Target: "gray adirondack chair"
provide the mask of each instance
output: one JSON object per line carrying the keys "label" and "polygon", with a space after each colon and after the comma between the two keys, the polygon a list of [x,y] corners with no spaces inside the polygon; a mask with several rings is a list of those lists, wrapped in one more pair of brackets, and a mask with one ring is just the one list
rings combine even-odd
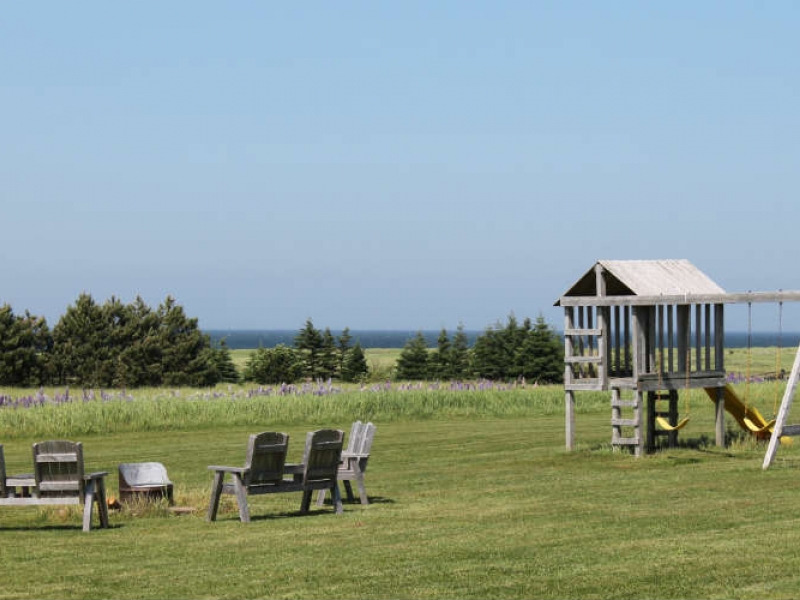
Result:
{"label": "gray adirondack chair", "polygon": [[[207,467],[215,472],[207,517],[210,522],[216,520],[221,494],[233,494],[237,499],[240,521],[250,522],[248,495],[290,492],[303,492],[300,513],[308,513],[312,491],[322,489],[333,489],[335,499],[339,496],[336,480],[343,444],[344,433],[339,430],[319,430],[307,434],[302,464],[285,464],[289,438],[286,433],[266,432],[250,435],[244,467],[211,466]],[[343,512],[340,498],[335,504],[337,514]],[[225,483],[225,474],[229,474],[232,481]]]}
{"label": "gray adirondack chair", "polygon": [[33,473],[29,473],[18,475],[14,475],[8,476],[6,469],[5,462],[3,445],[0,443],[0,500],[5,499],[12,499],[20,497],[29,497],[31,488],[35,487],[35,481]]}
{"label": "gray adirondack chair", "polygon": [[[85,474],[82,443],[63,440],[52,440],[33,444],[34,474],[9,478],[4,476],[3,492],[5,497],[0,498],[0,506],[60,505],[83,504],[83,530],[88,532],[91,528],[93,504],[97,506],[101,527],[108,527],[109,523],[105,492],[105,478],[107,471]],[[22,497],[8,490],[20,486],[23,490]],[[26,497],[24,489],[29,489],[30,497]]]}
{"label": "gray adirondack chair", "polygon": [[[370,456],[371,448],[376,430],[376,426],[372,422],[364,423],[356,421],[351,428],[347,449],[342,452],[342,458],[337,477],[344,485],[347,497],[350,502],[355,501],[351,482],[355,482],[358,488],[360,501],[363,506],[369,504],[364,482],[364,476]],[[316,504],[322,505],[324,501],[326,490],[319,490]]]}

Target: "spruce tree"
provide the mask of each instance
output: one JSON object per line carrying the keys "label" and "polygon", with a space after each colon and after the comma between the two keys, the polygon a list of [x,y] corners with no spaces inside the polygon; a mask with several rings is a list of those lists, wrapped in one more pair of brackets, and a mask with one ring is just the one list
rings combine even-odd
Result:
{"label": "spruce tree", "polygon": [[522,373],[526,378],[542,383],[562,383],[564,375],[563,348],[560,338],[546,322],[544,317],[540,314],[520,350],[520,361],[522,365]]}
{"label": "spruce tree", "polygon": [[344,364],[348,353],[351,348],[350,344],[352,340],[349,328],[345,327],[337,339],[339,356],[339,373],[344,373]]}
{"label": "spruce tree", "polygon": [[428,377],[429,355],[427,341],[420,330],[415,337],[407,341],[397,361],[396,370],[396,378],[400,380],[426,380]]}
{"label": "spruce tree", "polygon": [[133,303],[126,306],[127,317],[124,327],[129,330],[124,336],[128,341],[128,345],[121,349],[115,376],[115,385],[120,387],[153,386],[161,385],[163,379],[162,374],[163,370],[162,363],[161,322],[159,314],[151,309],[141,297],[137,296]]}
{"label": "spruce tree", "polygon": [[470,357],[469,342],[466,334],[464,330],[463,324],[459,324],[452,341],[452,345],[450,353],[450,377],[457,379],[461,379],[469,376],[469,365]]}
{"label": "spruce tree", "polygon": [[161,327],[160,334],[162,346],[163,384],[176,386],[185,385],[196,387],[214,385],[218,380],[209,336],[202,333],[195,318],[188,318],[183,309],[170,295],[159,307],[158,311]]}
{"label": "spruce tree", "polygon": [[109,330],[102,308],[96,303],[90,294],[81,293],[74,304],[69,306],[53,329],[53,361],[57,384],[78,384],[88,386],[111,385],[104,380]]}
{"label": "spruce tree", "polygon": [[300,330],[295,338],[295,347],[299,353],[301,360],[303,376],[314,379],[319,376],[321,365],[320,355],[322,350],[323,341],[322,334],[314,327],[312,319],[308,318],[303,329]]}
{"label": "spruce tree", "polygon": [[446,328],[442,328],[437,339],[437,348],[429,355],[429,376],[438,379],[448,379],[452,377],[451,365],[452,363],[451,357],[452,347]]}
{"label": "spruce tree", "polygon": [[326,328],[322,335],[322,343],[320,351],[320,367],[318,377],[325,379],[333,378],[338,375],[339,369],[339,356],[335,340],[330,329]]}
{"label": "spruce tree", "polygon": [[504,380],[507,376],[507,366],[509,361],[502,333],[498,325],[498,328],[487,327],[483,334],[478,336],[472,349],[472,370],[476,376],[492,380]]}
{"label": "spruce tree", "polygon": [[359,342],[356,342],[355,346],[348,351],[346,357],[342,370],[341,379],[346,382],[363,381],[369,376],[369,369],[365,355]]}
{"label": "spruce tree", "polygon": [[219,383],[239,383],[240,377],[232,358],[228,346],[223,338],[219,343],[218,347],[214,349],[214,361]]}
{"label": "spruce tree", "polygon": [[0,307],[0,385],[32,386],[49,383],[48,371],[49,355],[52,342],[45,318],[33,316],[27,310],[24,316],[15,315],[10,305],[6,304]]}

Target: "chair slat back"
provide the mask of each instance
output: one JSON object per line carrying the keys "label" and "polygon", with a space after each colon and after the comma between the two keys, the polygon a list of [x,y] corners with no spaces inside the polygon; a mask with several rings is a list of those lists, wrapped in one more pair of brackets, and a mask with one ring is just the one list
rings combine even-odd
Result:
{"label": "chair slat back", "polygon": [[351,436],[348,451],[354,454],[369,454],[375,433],[376,428],[374,424],[370,422],[365,424],[358,421],[354,424]]}
{"label": "chair slat back", "polygon": [[336,481],[344,440],[344,432],[340,430],[324,429],[307,433],[303,462],[305,466],[304,471],[304,482]]}
{"label": "chair slat back", "polygon": [[282,481],[288,446],[289,438],[288,434],[279,432],[264,432],[250,435],[248,446],[245,466],[249,471],[244,483],[249,486],[278,483]]}
{"label": "chair slat back", "polygon": [[41,496],[82,496],[84,489],[84,462],[81,442],[74,442],[63,440],[53,440],[33,444],[34,473],[36,485]]}
{"label": "chair slat back", "polygon": [[355,447],[360,444],[361,435],[361,431],[364,425],[360,420],[353,422],[349,435],[348,442],[346,450],[347,453],[355,453],[359,451]]}

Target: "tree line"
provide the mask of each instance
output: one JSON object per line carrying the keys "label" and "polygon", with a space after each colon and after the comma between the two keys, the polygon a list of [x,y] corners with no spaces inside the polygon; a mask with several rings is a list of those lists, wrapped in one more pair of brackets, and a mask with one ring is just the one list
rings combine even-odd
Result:
{"label": "tree line", "polygon": [[[261,384],[293,383],[302,380],[366,381],[371,373],[360,341],[354,341],[347,327],[335,338],[330,329],[318,330],[310,317],[296,335],[292,347],[281,344],[252,351],[240,378],[224,340],[212,348],[210,337],[199,329],[197,318],[190,318],[170,295],[154,310],[140,298],[126,305],[114,296],[101,305],[83,292],[50,331],[45,319],[28,313],[16,315],[8,304],[0,306],[0,384],[24,387],[47,385],[75,385],[101,387],[182,386],[204,387],[223,382],[249,381]],[[478,378],[505,381],[523,378],[544,383],[563,383],[563,347],[559,337],[542,316],[520,322],[511,314],[506,323],[487,327],[471,347],[461,324],[452,337],[443,328],[432,350],[421,332],[404,344],[392,376],[399,380],[444,380]]]}
{"label": "tree line", "polygon": [[467,337],[461,325],[452,337],[443,328],[438,337],[436,348],[430,350],[421,331],[406,343],[397,362],[396,378],[402,380],[429,380],[479,378],[501,381],[524,379],[544,383],[562,383],[564,375],[563,346],[559,337],[541,315],[534,321],[526,317],[521,325],[512,313],[504,326],[499,323],[489,327],[477,337],[472,348],[468,348]]}
{"label": "tree line", "polygon": [[293,347],[280,344],[272,348],[259,348],[252,353],[246,364],[243,375],[244,380],[264,384],[292,383],[303,379],[316,380],[338,379],[347,382],[361,381],[368,377],[369,369],[363,349],[359,341],[354,342],[347,326],[336,339],[328,327],[323,331],[316,328],[309,317],[304,326],[295,337]]}
{"label": "tree line", "polygon": [[88,293],[82,293],[50,331],[45,318],[25,313],[17,316],[8,303],[0,307],[0,384],[17,386],[74,385],[103,387],[178,386],[210,386],[222,382],[237,382],[239,377],[225,343],[213,349],[209,336],[201,332],[196,318],[189,318],[181,307],[170,295],[154,310],[140,298],[126,305],[114,296],[100,305]]}

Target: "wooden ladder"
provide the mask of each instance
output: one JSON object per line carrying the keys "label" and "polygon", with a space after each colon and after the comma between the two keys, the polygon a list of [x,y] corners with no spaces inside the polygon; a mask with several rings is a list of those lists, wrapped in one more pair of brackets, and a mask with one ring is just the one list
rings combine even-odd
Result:
{"label": "wooden ladder", "polygon": [[[623,398],[623,388],[617,387],[611,387],[611,405],[612,447],[633,449],[634,455],[639,456],[642,448],[641,415],[641,394],[635,390],[628,390],[634,394],[632,398]],[[623,416],[623,410],[633,410],[632,418]],[[633,434],[629,431],[633,428]]]}

